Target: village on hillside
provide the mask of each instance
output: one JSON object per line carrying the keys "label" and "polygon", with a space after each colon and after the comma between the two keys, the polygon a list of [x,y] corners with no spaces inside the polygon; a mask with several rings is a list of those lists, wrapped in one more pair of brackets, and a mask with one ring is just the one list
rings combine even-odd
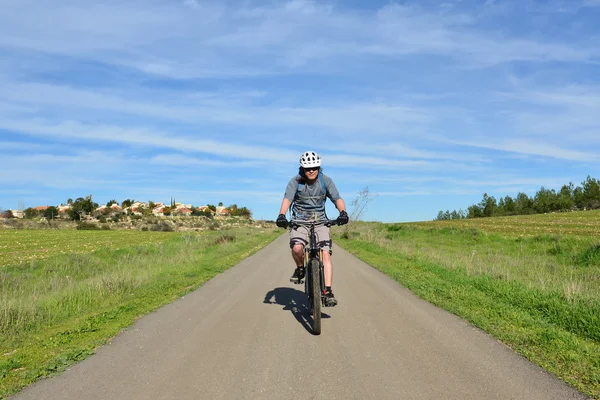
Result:
{"label": "village on hillside", "polygon": [[[65,204],[54,206],[38,206],[20,210],[5,210],[0,217],[7,218],[26,218],[45,217],[49,219],[88,219],[102,217],[108,218],[123,215],[154,216],[192,216],[221,217],[234,216],[251,217],[251,211],[244,207],[238,208],[236,204],[226,207],[220,202],[218,206],[206,205],[195,206],[172,201],[170,205],[159,202],[124,201],[119,205],[115,200],[103,205],[94,204],[89,196],[85,200],[81,198],[74,202],[70,200]],[[90,200],[87,207],[77,207],[78,203]]]}

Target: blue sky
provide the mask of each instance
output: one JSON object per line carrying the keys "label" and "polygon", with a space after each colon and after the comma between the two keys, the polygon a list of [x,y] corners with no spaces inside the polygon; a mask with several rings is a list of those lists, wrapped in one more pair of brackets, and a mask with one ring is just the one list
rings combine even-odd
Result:
{"label": "blue sky", "polygon": [[[58,204],[90,194],[100,205],[111,199],[169,202],[171,198],[196,205],[221,203],[249,207],[257,219],[276,219],[286,184],[296,172],[300,153],[310,149],[322,154],[324,172],[333,178],[343,198],[349,203],[367,186],[373,198],[363,219],[390,222],[432,220],[439,210],[464,208],[480,201],[484,192],[497,198],[522,192],[532,195],[542,186],[556,190],[569,181],[579,186],[586,176],[600,177],[600,0],[536,1],[292,1],[108,0],[3,0],[0,23],[0,209]],[[338,216],[330,204],[330,217]]]}

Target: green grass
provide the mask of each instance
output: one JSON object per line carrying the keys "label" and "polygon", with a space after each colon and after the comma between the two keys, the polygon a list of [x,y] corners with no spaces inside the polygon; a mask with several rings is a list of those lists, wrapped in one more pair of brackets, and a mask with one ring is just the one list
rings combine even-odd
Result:
{"label": "green grass", "polygon": [[[88,234],[87,239],[92,244],[89,251],[50,255],[45,258],[0,267],[0,398],[11,394],[39,378],[59,372],[75,362],[91,355],[96,347],[106,343],[122,329],[149,312],[195,289],[208,280],[252,254],[281,234],[279,230],[246,227],[219,232],[187,233],[133,232],[127,245],[115,242],[97,246],[107,232],[76,232]],[[60,235],[72,235],[73,231],[54,231],[56,242],[63,239]],[[30,236],[35,237],[37,231],[28,231]]]}
{"label": "green grass", "polygon": [[22,264],[60,254],[87,253],[94,250],[106,247],[117,248],[145,244],[162,242],[172,236],[166,232],[143,232],[132,230],[123,230],[105,231],[41,229],[37,230],[16,230],[12,229],[6,230],[0,229],[0,266]]}
{"label": "green grass", "polygon": [[[467,320],[498,338],[524,356],[593,398],[600,399],[600,287],[600,236],[577,234],[548,234],[538,228],[543,225],[556,226],[555,220],[544,214],[537,223],[533,215],[522,219],[511,217],[509,224],[494,218],[471,221],[452,221],[410,224],[355,223],[333,235],[337,243],[366,262],[390,276],[422,298]],[[581,213],[570,213],[573,219],[569,225],[572,232],[578,232],[578,226],[585,232],[598,231],[599,221],[594,213],[584,220]],[[564,213],[556,217],[559,221],[566,222]]]}

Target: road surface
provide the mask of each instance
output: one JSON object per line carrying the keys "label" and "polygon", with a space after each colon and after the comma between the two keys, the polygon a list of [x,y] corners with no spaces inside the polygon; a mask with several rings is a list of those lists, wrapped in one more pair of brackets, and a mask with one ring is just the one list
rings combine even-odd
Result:
{"label": "road surface", "polygon": [[400,285],[334,245],[334,292],[339,301],[338,307],[324,309],[321,336],[311,334],[303,288],[289,282],[293,267],[285,234],[265,248],[186,296],[139,320],[88,359],[70,368],[61,375],[38,382],[16,395],[14,399],[154,399],[404,399],[461,399],[506,399],[549,400],[582,399],[587,398],[510,350],[504,345],[462,320],[419,299]]}

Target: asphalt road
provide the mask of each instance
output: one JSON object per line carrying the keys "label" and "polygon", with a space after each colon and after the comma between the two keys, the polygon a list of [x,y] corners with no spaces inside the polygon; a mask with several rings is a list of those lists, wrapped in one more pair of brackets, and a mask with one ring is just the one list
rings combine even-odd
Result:
{"label": "asphalt road", "polygon": [[581,394],[513,352],[505,346],[464,321],[419,299],[398,284],[336,246],[334,252],[334,292],[339,301],[338,307],[324,309],[321,336],[311,335],[303,287],[288,282],[293,268],[285,234],[256,254],[208,282],[196,291],[141,319],[90,358],[67,370],[62,375],[41,381],[25,389],[15,399],[295,399],[510,399],[545,400],[585,399]]}

